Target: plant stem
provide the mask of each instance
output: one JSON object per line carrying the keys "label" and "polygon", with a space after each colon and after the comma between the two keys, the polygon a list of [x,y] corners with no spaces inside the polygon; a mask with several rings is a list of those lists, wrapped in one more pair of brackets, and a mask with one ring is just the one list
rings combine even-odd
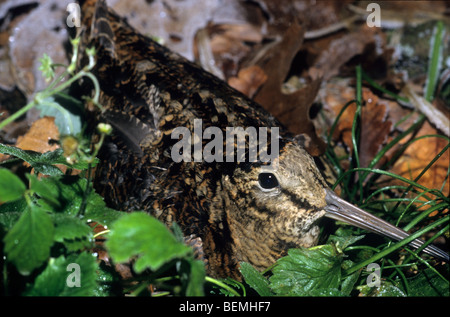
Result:
{"label": "plant stem", "polygon": [[205,281],[209,282],[218,286],[224,289],[225,289],[234,295],[238,297],[242,296],[236,291],[236,290],[224,283],[216,279],[212,278],[208,276],[206,276],[205,279]]}

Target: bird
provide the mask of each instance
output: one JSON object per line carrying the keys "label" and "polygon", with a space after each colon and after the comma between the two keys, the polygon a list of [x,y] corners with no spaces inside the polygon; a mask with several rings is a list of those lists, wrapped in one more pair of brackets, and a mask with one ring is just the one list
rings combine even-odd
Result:
{"label": "bird", "polygon": [[[305,137],[293,135],[275,118],[258,104],[199,66],[138,32],[101,0],[81,1],[82,22],[78,34],[81,38],[80,53],[89,47],[96,47],[96,65],[92,71],[99,81],[101,110],[92,110],[95,120],[111,124],[114,133],[107,138],[99,154],[99,162],[94,179],[94,187],[111,207],[128,212],[140,210],[146,211],[170,227],[174,222],[180,227],[187,243],[199,249],[209,276],[240,278],[239,263],[247,262],[260,271],[272,265],[290,249],[318,245],[321,218],[328,217],[398,240],[408,237],[408,233],[342,199],[332,190],[317,161],[305,149]],[[449,254],[429,244],[423,251],[448,262]],[[238,133],[227,138],[228,131],[243,131],[247,141],[244,145],[238,143]],[[424,243],[417,238],[409,244],[416,248]],[[86,55],[79,59],[80,66],[86,63]],[[231,143],[235,151],[225,148]]]}

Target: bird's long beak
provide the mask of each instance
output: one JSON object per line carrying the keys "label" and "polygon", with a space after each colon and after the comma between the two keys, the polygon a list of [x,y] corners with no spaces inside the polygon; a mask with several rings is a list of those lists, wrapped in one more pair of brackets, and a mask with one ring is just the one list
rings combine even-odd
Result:
{"label": "bird's long beak", "polygon": [[[375,233],[389,237],[396,240],[402,240],[410,236],[407,232],[381,219],[376,217],[369,213],[349,203],[338,196],[331,189],[326,189],[326,197],[325,197],[327,204],[325,216]],[[445,261],[449,262],[449,254],[438,248],[432,245],[428,245],[423,251],[431,255],[439,258]],[[419,239],[415,239],[408,244],[417,249],[425,243]]]}

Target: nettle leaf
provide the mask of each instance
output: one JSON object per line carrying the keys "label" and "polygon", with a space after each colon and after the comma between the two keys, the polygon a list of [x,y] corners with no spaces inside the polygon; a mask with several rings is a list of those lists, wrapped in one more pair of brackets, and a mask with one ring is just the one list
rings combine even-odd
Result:
{"label": "nettle leaf", "polygon": [[53,237],[54,227],[51,218],[46,212],[36,205],[32,205],[27,207],[17,222],[6,235],[4,239],[6,259],[15,265],[18,271],[23,275],[29,275],[35,269],[41,265],[47,260],[50,254],[50,248],[53,243]]}
{"label": "nettle leaf", "polygon": [[37,277],[32,287],[25,292],[25,295],[32,296],[93,296],[97,286],[97,272],[98,266],[96,262],[96,257],[86,252],[76,255],[71,255],[67,257],[61,256],[55,259],[50,259],[46,268]]}
{"label": "nettle leaf", "polygon": [[63,174],[61,170],[53,165],[56,158],[58,156],[63,152],[59,151],[48,152],[44,153],[44,154],[32,151],[19,149],[20,148],[5,145],[0,143],[0,153],[11,155],[21,159],[27,162],[34,168],[36,172],[46,175],[54,176]]}
{"label": "nettle leaf", "polygon": [[308,249],[292,249],[288,251],[288,256],[282,258],[277,261],[277,265],[272,269],[273,275],[270,279],[272,289],[276,294],[281,295],[316,296],[335,296],[342,295],[338,289],[341,281],[341,273],[342,255],[337,253],[335,248],[331,245],[322,245]]}
{"label": "nettle leaf", "polygon": [[173,259],[185,257],[192,252],[190,248],[176,240],[176,239],[166,226],[153,217],[145,213],[139,212],[124,215],[112,224],[106,246],[112,259],[118,263],[124,263],[136,255],[137,259],[134,265],[135,270],[139,273],[148,268],[156,270],[169,261]]}
{"label": "nettle leaf", "polygon": [[80,161],[73,164],[69,164],[66,159],[63,153],[63,149],[59,148],[54,151],[50,151],[45,153],[41,153],[33,151],[27,150],[23,150],[19,148],[12,146],[8,146],[0,143],[0,153],[14,156],[27,162],[38,173],[51,176],[58,176],[64,174],[58,167],[53,165],[59,164],[63,165],[80,170],[84,170],[88,168],[88,163]]}
{"label": "nettle leaf", "polygon": [[23,196],[26,190],[26,186],[21,180],[20,178],[15,175],[9,170],[4,168],[0,168],[0,202],[5,202],[17,200]]}

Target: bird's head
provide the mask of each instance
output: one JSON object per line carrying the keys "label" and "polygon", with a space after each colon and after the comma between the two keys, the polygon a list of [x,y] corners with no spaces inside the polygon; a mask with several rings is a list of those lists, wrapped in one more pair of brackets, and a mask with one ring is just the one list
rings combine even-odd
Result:
{"label": "bird's head", "polygon": [[[406,232],[342,199],[329,188],[327,184],[313,159],[298,141],[293,139],[284,142],[278,156],[269,163],[262,164],[257,162],[237,164],[231,173],[225,173],[222,181],[226,198],[226,214],[234,244],[234,253],[239,260],[248,262],[261,269],[271,265],[290,248],[314,246],[319,240],[319,229],[318,222],[324,216],[350,224],[397,240],[401,240],[409,236]],[[448,261],[448,254],[431,245],[423,251]],[[412,241],[411,245],[416,248],[421,246],[423,242],[417,239]]]}

